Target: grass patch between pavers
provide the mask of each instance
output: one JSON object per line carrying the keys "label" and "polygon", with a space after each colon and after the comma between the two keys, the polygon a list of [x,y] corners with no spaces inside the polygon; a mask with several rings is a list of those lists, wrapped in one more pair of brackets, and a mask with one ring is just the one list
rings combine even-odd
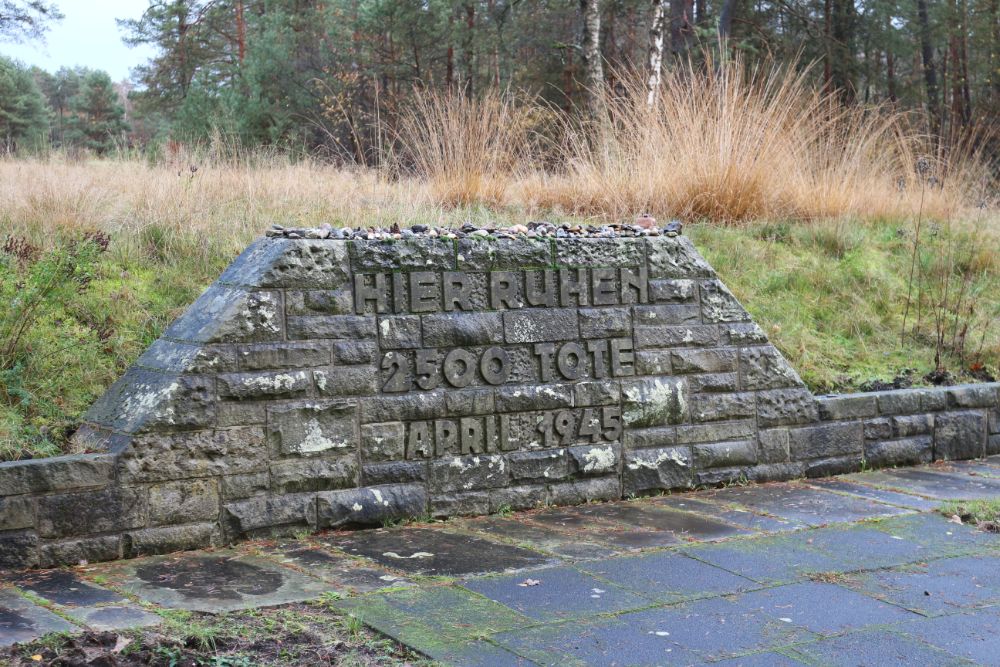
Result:
{"label": "grass patch between pavers", "polygon": [[938,511],[948,518],[958,516],[962,523],[975,525],[985,532],[1000,533],[1000,498],[969,501],[950,501],[943,504]]}

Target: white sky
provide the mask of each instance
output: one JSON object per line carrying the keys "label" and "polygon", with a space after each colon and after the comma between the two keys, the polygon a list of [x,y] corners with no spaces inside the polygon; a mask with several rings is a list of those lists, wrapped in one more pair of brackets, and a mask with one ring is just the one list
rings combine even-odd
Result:
{"label": "white sky", "polygon": [[128,77],[130,69],[145,62],[154,54],[154,50],[147,45],[131,48],[125,45],[115,19],[140,17],[148,5],[147,0],[55,0],[65,17],[61,22],[52,25],[44,42],[32,41],[19,44],[0,42],[0,54],[11,57],[29,65],[36,65],[53,73],[62,66],[84,66],[107,71],[115,82]]}

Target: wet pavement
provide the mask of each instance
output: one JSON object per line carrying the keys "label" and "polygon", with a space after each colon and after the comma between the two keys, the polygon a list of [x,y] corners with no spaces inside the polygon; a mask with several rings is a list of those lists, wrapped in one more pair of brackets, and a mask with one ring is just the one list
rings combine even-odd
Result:
{"label": "wet pavement", "polygon": [[1000,498],[1000,460],[995,459],[846,475],[829,479],[717,489],[669,496],[355,532],[326,533],[299,540],[246,543],[230,549],[185,553],[67,569],[0,574],[0,646],[29,641],[48,633],[150,626],[161,620],[160,609],[178,609],[214,613],[325,598],[345,612],[439,663],[459,665],[888,665],[1000,664],[1000,536],[951,522],[933,510],[949,499]]}

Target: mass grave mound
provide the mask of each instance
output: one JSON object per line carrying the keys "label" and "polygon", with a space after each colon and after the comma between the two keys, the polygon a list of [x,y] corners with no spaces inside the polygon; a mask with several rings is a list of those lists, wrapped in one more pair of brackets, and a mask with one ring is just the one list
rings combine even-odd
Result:
{"label": "mass grave mound", "polygon": [[194,548],[276,533],[371,525],[408,517],[478,514],[550,504],[571,504],[732,482],[781,480],[859,470],[863,461],[874,466],[980,456],[1000,450],[997,384],[816,398],[686,237],[676,236],[546,237],[474,235],[463,238],[311,239],[280,233],[254,242],[91,408],[74,438],[79,448],[98,453],[0,465],[0,566],[21,567],[101,560]]}

